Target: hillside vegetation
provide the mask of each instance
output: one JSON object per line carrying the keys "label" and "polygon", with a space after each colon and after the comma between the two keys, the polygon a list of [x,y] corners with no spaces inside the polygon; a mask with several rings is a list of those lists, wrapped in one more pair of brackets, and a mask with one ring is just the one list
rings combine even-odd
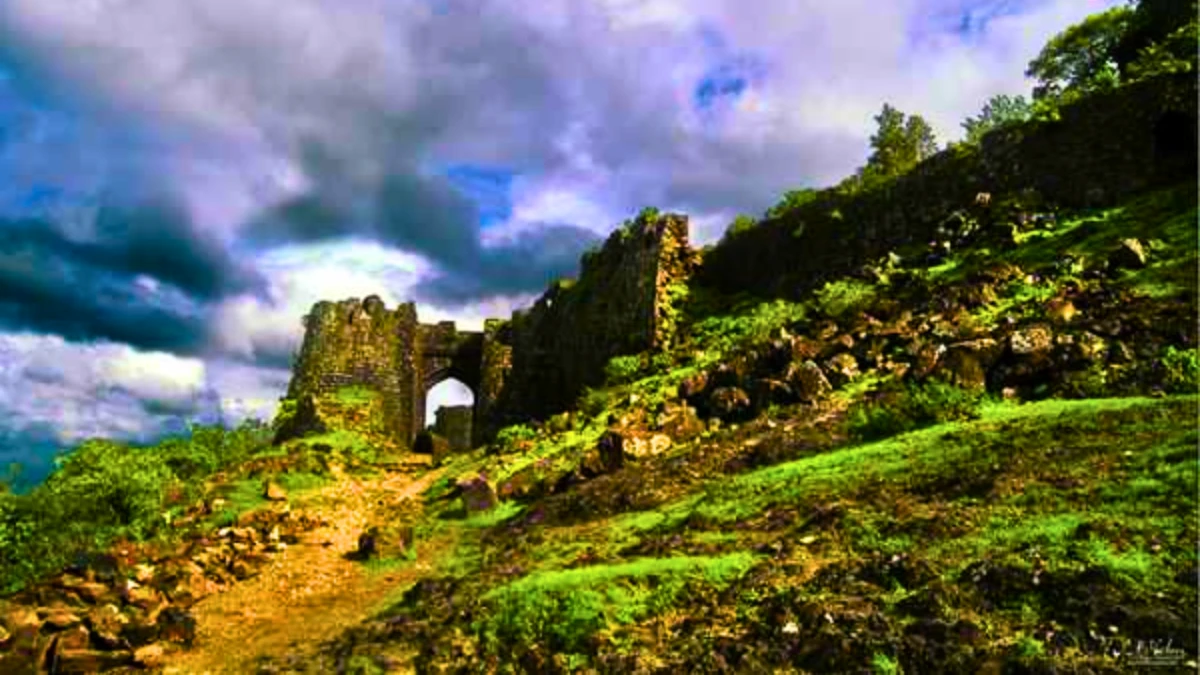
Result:
{"label": "hillside vegetation", "polygon": [[[63,455],[47,482],[21,494],[0,490],[0,672],[160,671],[171,655],[199,649],[193,605],[260,574],[339,507],[324,502],[331,486],[375,499],[351,560],[370,578],[402,573],[405,585],[373,600],[380,611],[328,640],[262,651],[257,672],[744,673],[1122,673],[1156,665],[1163,672],[1197,670],[1199,351],[1197,347],[1197,184],[1194,178],[1145,191],[1109,208],[1058,209],[1033,193],[994,194],[946,214],[940,241],[900,248],[786,300],[720,293],[699,283],[671,288],[678,307],[670,349],[612,358],[603,385],[585,390],[569,411],[539,422],[506,427],[488,445],[433,461],[404,452],[376,426],[379,394],[356,386],[316,402],[327,431],[273,444],[274,432],[297,414],[286,406],[272,424],[194,428],[189,436],[142,448],[94,439]],[[996,98],[966,124],[970,144],[997,128],[1053,116],[1058,106],[1138,80],[1194,70],[1194,19],[1171,18],[1169,3],[1147,2],[1096,17],[1052,40],[1030,68],[1039,85],[1032,102]],[[928,126],[885,105],[868,166],[834,189],[850,195],[878,188],[916,166],[933,150]],[[400,473],[420,499],[390,502],[379,488]],[[813,204],[812,190],[787,194],[768,217]],[[1113,62],[1100,67],[1085,58],[1089,44],[1113,51]],[[757,227],[753,218],[739,218],[727,238]]]}

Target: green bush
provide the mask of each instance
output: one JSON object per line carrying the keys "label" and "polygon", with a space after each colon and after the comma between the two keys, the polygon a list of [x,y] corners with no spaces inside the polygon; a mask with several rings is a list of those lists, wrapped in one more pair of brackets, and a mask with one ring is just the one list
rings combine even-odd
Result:
{"label": "green bush", "polygon": [[1200,350],[1194,349],[1178,349],[1173,346],[1168,346],[1164,351],[1160,361],[1164,371],[1163,381],[1164,389],[1171,393],[1188,393],[1193,394],[1200,391]]}
{"label": "green bush", "polygon": [[89,440],[56,458],[56,470],[41,484],[21,496],[0,489],[0,593],[15,592],[33,580],[64,567],[76,555],[101,551],[118,537],[141,541],[164,534],[165,516],[193,501],[200,494],[203,479],[232,465],[270,451],[270,429],[255,420],[230,431],[218,426],[192,427],[190,437],[167,439],[151,447],[134,447],[107,440]]}
{"label": "green bush", "polygon": [[753,217],[744,214],[740,214],[733,220],[727,228],[723,236],[726,239],[731,239],[751,230],[758,224]]}
{"label": "green bush", "polygon": [[296,399],[288,398],[282,398],[276,412],[271,424],[272,429],[277,431],[293,419],[297,411],[298,403]]}
{"label": "green bush", "polygon": [[983,394],[966,390],[940,381],[932,380],[920,384],[908,383],[903,384],[893,383],[851,406],[847,416],[849,430],[852,436],[864,441],[879,439],[944,422],[975,419],[983,399]]}
{"label": "green bush", "polygon": [[502,449],[509,450],[513,449],[520,443],[524,441],[533,441],[536,437],[536,431],[523,424],[516,424],[501,429],[497,434],[495,440],[495,444]]}
{"label": "green bush", "polygon": [[872,284],[862,281],[851,279],[844,279],[827,283],[815,293],[817,306],[823,313],[834,318],[841,318],[849,314],[865,310],[874,300],[876,296],[876,289]]}
{"label": "green bush", "polygon": [[637,379],[642,370],[642,357],[637,355],[616,356],[609,360],[605,368],[606,383],[610,386],[614,386],[631,382]]}
{"label": "green bush", "polygon": [[766,211],[765,216],[768,218],[776,218],[816,200],[821,194],[818,190],[809,188],[805,188],[789,191],[783,196],[782,200]]}
{"label": "green bush", "polygon": [[585,417],[590,418],[598,417],[607,409],[610,401],[609,394],[606,390],[586,388],[580,398],[576,407]]}

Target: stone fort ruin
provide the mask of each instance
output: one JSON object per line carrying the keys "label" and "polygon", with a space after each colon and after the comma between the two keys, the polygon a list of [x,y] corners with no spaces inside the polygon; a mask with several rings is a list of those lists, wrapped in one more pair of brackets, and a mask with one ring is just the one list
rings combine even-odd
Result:
{"label": "stone fort ruin", "polygon": [[389,310],[378,296],[317,304],[304,319],[305,336],[286,397],[294,400],[330,396],[347,387],[368,387],[381,395],[384,428],[403,447],[408,447],[425,426],[427,394],[438,383],[453,377],[472,389],[471,444],[480,444],[505,425],[542,417],[569,408],[584,387],[600,384],[606,362],[615,355],[668,347],[671,335],[671,285],[684,283],[692,268],[694,253],[688,246],[686,217],[668,215],[640,217],[612,234],[601,249],[585,256],[578,281],[556,283],[529,309],[515,313],[509,320],[488,319],[482,332],[458,330],[453,322],[422,324],[411,301]]}

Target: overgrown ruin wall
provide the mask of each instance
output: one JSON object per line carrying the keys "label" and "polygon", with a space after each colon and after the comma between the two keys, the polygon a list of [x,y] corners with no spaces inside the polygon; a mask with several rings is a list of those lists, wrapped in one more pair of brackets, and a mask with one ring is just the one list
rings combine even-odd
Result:
{"label": "overgrown ruin wall", "polygon": [[726,240],[707,254],[697,278],[702,284],[732,292],[744,291],[767,297],[791,296],[848,272],[901,246],[931,241],[946,214],[970,205],[979,191],[999,195],[1032,188],[1051,203],[1064,207],[1108,207],[1141,190],[1196,177],[1197,82],[1193,73],[1145,81],[1088,98],[1061,110],[1061,120],[1029,123],[987,134],[978,150],[947,150],[929,159],[888,186],[871,193],[847,196],[824,193],[815,201]]}
{"label": "overgrown ruin wall", "polygon": [[338,302],[319,301],[305,319],[305,337],[287,394],[287,398],[298,400],[306,396],[328,397],[347,387],[362,386],[378,392],[382,398],[383,427],[402,446],[409,446],[417,433],[425,427],[426,397],[432,387],[449,378],[457,379],[473,390],[476,404],[486,410],[494,404],[493,388],[485,389],[480,385],[496,379],[495,373],[486,376],[483,361],[485,334],[458,330],[452,321],[429,325],[419,324],[414,303],[405,303],[390,312],[376,295],[361,301],[355,298]]}
{"label": "overgrown ruin wall", "polygon": [[403,446],[409,446],[424,424],[427,391],[446,378],[456,378],[471,388],[476,398],[467,434],[474,446],[486,441],[507,424],[541,418],[569,408],[585,387],[600,384],[610,357],[667,347],[674,333],[673,292],[685,283],[694,265],[694,253],[688,246],[687,218],[676,215],[641,218],[613,233],[600,250],[584,256],[578,282],[558,282],[532,306],[506,321],[488,319],[482,333],[458,331],[453,323],[419,324],[412,302],[388,312],[378,297],[317,303],[305,321],[306,334],[287,397],[325,396],[352,385],[368,386],[383,394],[387,428]]}
{"label": "overgrown ruin wall", "polygon": [[413,400],[418,386],[417,354],[406,346],[415,343],[418,324],[414,303],[405,303],[390,311],[377,296],[371,296],[365,300],[351,299],[338,302],[319,301],[304,319],[305,336],[287,393],[288,398],[297,400],[306,395],[316,397],[334,395],[338,390],[353,386],[366,386],[378,391],[383,398],[384,427],[398,438],[410,438],[420,427],[414,426],[413,412],[405,408],[404,402]]}
{"label": "overgrown ruin wall", "polygon": [[673,334],[672,286],[685,283],[692,270],[693,254],[688,245],[687,217],[676,215],[640,218],[614,232],[600,250],[584,256],[579,280],[555,283],[530,309],[514,313],[510,324],[511,366],[496,413],[496,425],[543,418],[571,407],[585,387],[601,384],[605,366],[611,357],[668,347]]}

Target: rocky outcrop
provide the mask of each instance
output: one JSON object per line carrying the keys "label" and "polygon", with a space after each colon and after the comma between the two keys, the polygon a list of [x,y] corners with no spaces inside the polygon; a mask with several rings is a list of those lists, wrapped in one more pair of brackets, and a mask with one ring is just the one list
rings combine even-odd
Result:
{"label": "rocky outcrop", "polygon": [[[0,673],[37,672],[89,673],[134,666],[154,668],[163,658],[164,645],[191,646],[196,628],[188,609],[199,600],[240,580],[249,578],[276,553],[297,542],[301,534],[319,523],[303,514],[293,514],[286,508],[245,514],[235,526],[198,533],[169,554],[137,564],[111,555],[93,555],[50,579],[0,601]],[[221,499],[196,504],[177,524],[181,527],[224,506]]]}

